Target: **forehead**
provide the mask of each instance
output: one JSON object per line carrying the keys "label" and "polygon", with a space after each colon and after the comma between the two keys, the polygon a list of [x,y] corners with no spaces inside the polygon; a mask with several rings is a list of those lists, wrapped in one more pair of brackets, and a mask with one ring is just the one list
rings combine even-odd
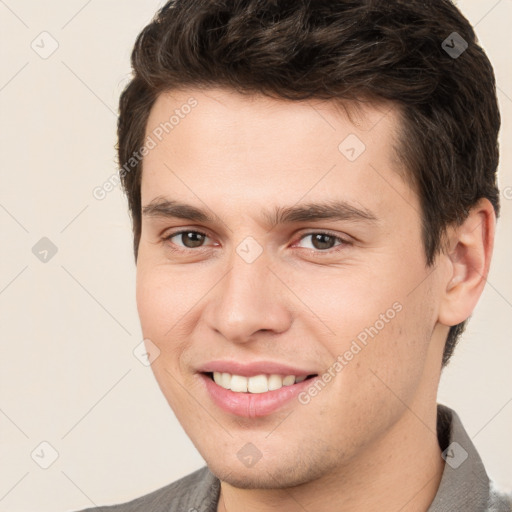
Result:
{"label": "forehead", "polygon": [[221,134],[231,131],[232,142],[243,138],[244,132],[238,132],[239,138],[233,139],[233,129],[249,124],[254,136],[258,135],[258,139],[254,138],[255,144],[267,133],[270,140],[275,140],[270,131],[278,127],[281,136],[292,135],[296,141],[298,136],[309,137],[312,141],[328,143],[330,138],[324,138],[329,130],[333,132],[340,131],[340,122],[362,132],[370,132],[383,121],[391,140],[400,129],[400,106],[387,101],[367,100],[356,101],[315,99],[295,101],[278,98],[271,98],[262,94],[242,94],[229,89],[215,88],[204,90],[191,88],[168,91],[160,94],[153,105],[146,127],[146,135],[154,134],[158,139],[164,138],[172,132],[176,135],[190,135],[184,127],[193,124],[199,135]]}
{"label": "forehead", "polygon": [[[220,201],[228,197],[233,202],[261,204],[271,202],[277,205],[297,201],[302,197],[352,200],[360,203],[362,196],[374,194],[374,207],[386,195],[396,196],[396,187],[405,185],[400,178],[401,167],[396,157],[395,147],[401,125],[399,109],[389,103],[337,103],[331,100],[290,101],[258,95],[244,95],[225,89],[185,89],[163,93],[157,99],[150,113],[146,128],[146,141],[151,139],[154,146],[144,158],[141,189],[143,205],[168,192],[184,194],[196,204],[198,197],[214,197]],[[398,178],[401,184],[392,183]]]}

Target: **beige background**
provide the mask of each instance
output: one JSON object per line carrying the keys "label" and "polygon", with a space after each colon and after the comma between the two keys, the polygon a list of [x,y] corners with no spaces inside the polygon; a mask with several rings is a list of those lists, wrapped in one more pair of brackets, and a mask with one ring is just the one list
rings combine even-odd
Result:
{"label": "beige background", "polygon": [[[0,232],[1,236],[0,299],[1,352],[0,365],[0,512],[63,511],[125,501],[165,485],[201,466],[203,461],[181,429],[156,385],[150,369],[142,365],[131,353],[141,340],[134,295],[134,269],[127,204],[118,187],[99,202],[91,192],[116,172],[114,146],[118,96],[129,76],[129,56],[135,37],[163,2],[152,0],[48,0],[0,0],[0,43],[2,62],[0,74],[1,144]],[[511,153],[512,117],[511,36],[512,0],[461,0],[458,5],[474,25],[496,71],[503,118],[501,180],[503,206],[493,267],[486,290],[463,341],[443,378],[439,399],[458,411],[490,474],[501,487],[512,492],[512,350],[510,322],[512,315],[512,157]],[[42,237],[48,237],[59,250],[47,263],[40,262],[31,249]],[[39,56],[58,44],[56,51],[45,60]],[[59,456],[47,470],[39,466],[51,463],[52,449]]]}

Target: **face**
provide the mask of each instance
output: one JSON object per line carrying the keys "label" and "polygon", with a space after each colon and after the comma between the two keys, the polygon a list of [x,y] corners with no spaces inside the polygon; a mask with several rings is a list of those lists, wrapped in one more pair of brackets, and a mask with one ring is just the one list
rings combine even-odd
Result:
{"label": "face", "polygon": [[148,350],[160,355],[151,364],[159,386],[183,427],[215,475],[235,486],[250,488],[285,487],[319,479],[369,461],[370,451],[376,464],[380,447],[408,427],[408,407],[420,413],[425,403],[434,400],[445,332],[437,325],[440,281],[436,268],[426,267],[418,196],[401,177],[393,146],[399,127],[398,113],[390,106],[365,105],[347,114],[330,101],[289,102],[217,89],[202,91],[191,89],[162,94],[151,111],[146,134],[151,148],[144,159],[141,189],[143,216],[137,267],[137,305]]}

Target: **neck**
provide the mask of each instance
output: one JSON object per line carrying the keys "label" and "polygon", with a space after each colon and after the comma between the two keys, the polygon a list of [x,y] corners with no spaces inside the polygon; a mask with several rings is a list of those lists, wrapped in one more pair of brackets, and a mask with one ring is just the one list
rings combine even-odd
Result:
{"label": "neck", "polygon": [[307,510],[326,512],[333,510],[333,503],[338,512],[360,512],[377,509],[382,512],[426,512],[434,499],[440,482],[444,466],[436,434],[437,412],[434,396],[428,408],[424,406],[405,408],[400,419],[389,431],[358,455],[357,460],[352,460],[328,475],[296,487],[285,489],[238,489],[222,481],[217,512],[234,512],[240,510],[247,512],[272,512],[284,510],[291,512],[303,512]]}

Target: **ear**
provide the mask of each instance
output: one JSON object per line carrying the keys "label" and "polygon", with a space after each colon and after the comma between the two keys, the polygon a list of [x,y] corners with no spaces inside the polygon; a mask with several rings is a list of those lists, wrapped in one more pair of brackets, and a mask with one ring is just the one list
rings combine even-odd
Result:
{"label": "ear", "polygon": [[448,265],[447,279],[443,282],[444,294],[440,304],[439,315],[439,322],[450,327],[466,320],[472,313],[483,291],[489,271],[494,242],[496,218],[493,206],[488,199],[483,198],[472,208],[467,218],[462,225],[448,228],[447,233],[447,251],[444,255]]}

